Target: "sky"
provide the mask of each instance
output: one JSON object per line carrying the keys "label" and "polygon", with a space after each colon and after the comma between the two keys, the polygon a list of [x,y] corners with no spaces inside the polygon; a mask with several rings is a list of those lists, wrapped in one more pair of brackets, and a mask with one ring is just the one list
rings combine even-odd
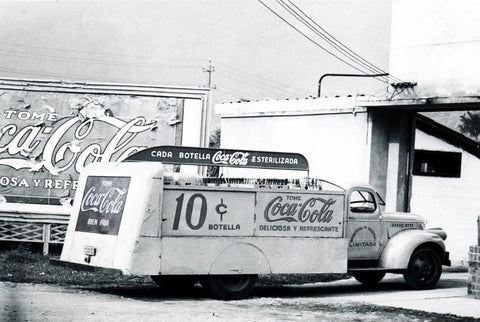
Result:
{"label": "sky", "polygon": [[[208,69],[210,62],[214,69],[211,75],[213,104],[233,101],[296,98],[303,98],[317,95],[319,77],[326,73],[359,73],[355,69],[324,51],[321,46],[335,53],[333,48],[315,34],[308,35],[318,44],[312,43],[256,0],[195,1],[191,0],[157,1],[0,1],[0,77],[27,79],[47,79],[72,81],[128,83],[173,86],[208,86]],[[391,5],[390,0],[290,0],[317,24],[358,54],[383,70],[388,70]],[[326,78],[322,84],[322,96],[367,94],[381,96],[385,94],[386,84],[375,79],[365,78]],[[261,0],[282,17],[294,24],[294,18],[274,0]],[[303,26],[303,32],[310,31]],[[297,21],[296,26],[302,30]]]}

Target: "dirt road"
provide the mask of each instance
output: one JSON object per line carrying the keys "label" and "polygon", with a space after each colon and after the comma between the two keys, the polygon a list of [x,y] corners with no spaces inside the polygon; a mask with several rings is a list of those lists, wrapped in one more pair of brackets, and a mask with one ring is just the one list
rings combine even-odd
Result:
{"label": "dirt road", "polygon": [[173,294],[157,287],[153,283],[140,287],[101,287],[81,288],[54,286],[40,284],[0,283],[0,320],[5,321],[167,321],[322,321],[377,321],[381,320],[398,321],[474,321],[472,318],[450,315],[447,307],[443,313],[436,313],[411,310],[405,301],[421,302],[415,299],[430,297],[435,303],[435,297],[449,296],[453,298],[458,297],[455,292],[464,292],[467,282],[464,274],[445,274],[436,289],[427,294],[407,290],[401,277],[389,277],[374,289],[369,290],[352,280],[313,284],[300,286],[257,287],[252,298],[238,301],[219,301],[208,298],[199,286],[182,293]]}

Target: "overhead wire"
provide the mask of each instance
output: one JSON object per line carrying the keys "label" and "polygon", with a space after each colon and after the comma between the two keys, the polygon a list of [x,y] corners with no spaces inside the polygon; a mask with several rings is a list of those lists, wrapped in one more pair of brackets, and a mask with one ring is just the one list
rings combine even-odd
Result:
{"label": "overhead wire", "polygon": [[275,11],[272,9],[261,0],[257,0],[276,16],[307,39],[314,44],[326,52],[339,60],[344,63],[363,74],[368,74],[367,72],[356,66],[355,66],[338,56],[334,53],[329,50],[307,35],[288,21]]}
{"label": "overhead wire", "polygon": [[[223,86],[218,86],[216,90],[221,91],[235,95],[241,97],[241,98],[246,96],[244,95],[248,93],[242,93],[238,91],[232,89],[228,87],[221,85]],[[249,93],[247,94],[252,94],[250,93]]]}
{"label": "overhead wire", "polygon": [[235,75],[228,72],[217,69],[216,71],[218,74],[228,78],[236,82],[251,86],[266,92],[270,92],[272,91],[283,94],[285,93],[285,90],[280,89],[277,87],[268,86],[268,84],[261,84],[251,80],[241,79],[240,79]]}
{"label": "overhead wire", "polygon": [[101,59],[87,58],[68,57],[38,53],[32,54],[28,52],[7,50],[5,49],[0,49],[0,53],[9,56],[15,55],[17,57],[40,59],[47,58],[62,61],[77,63],[102,64],[106,65],[119,66],[130,67],[153,68],[161,68],[186,69],[201,68],[201,66],[193,65],[183,65],[161,64],[154,64],[131,62],[127,62],[108,60]]}
{"label": "overhead wire", "polygon": [[[105,79],[98,78],[94,77],[72,74],[67,75],[65,74],[46,72],[37,72],[29,70],[14,69],[8,68],[0,67],[0,71],[3,72],[13,74],[20,74],[33,76],[48,77],[57,77],[66,79],[71,80],[80,80],[101,81],[105,81]],[[116,78],[117,81],[128,82],[132,79],[126,80],[128,79],[122,79]]]}
{"label": "overhead wire", "polygon": [[[294,4],[289,0],[287,1],[295,7],[293,8],[286,4],[284,0],[276,0],[279,4],[295,18],[321,38],[337,50],[338,52],[359,65],[368,70],[373,74],[386,74],[386,72],[369,62],[365,59],[356,53],[340,42],[334,37],[327,32],[300,9]],[[377,78],[384,78],[388,80],[388,76],[380,76]],[[312,21],[320,30],[313,25],[308,21]]]}
{"label": "overhead wire", "polygon": [[76,49],[59,48],[34,45],[21,44],[17,43],[4,42],[0,41],[0,45],[4,45],[12,47],[21,47],[39,49],[43,50],[56,51],[71,53],[76,53],[74,54],[80,53],[98,55],[124,57],[136,58],[149,59],[161,60],[180,61],[189,61],[208,62],[208,59],[202,58],[172,58],[153,56],[137,55],[133,55],[121,54],[109,52],[101,52],[88,50]]}
{"label": "overhead wire", "polygon": [[217,62],[216,64],[224,67],[235,73],[236,73],[241,77],[243,77],[257,80],[269,85],[270,86],[272,86],[272,84],[276,84],[278,87],[295,89],[301,91],[305,90],[286,83],[280,82],[279,81],[270,79],[263,76],[262,76],[242,70],[221,62]]}
{"label": "overhead wire", "polygon": [[[59,61],[78,63],[98,64],[118,66],[147,68],[200,69],[200,66],[194,65],[153,64],[133,62],[113,60],[108,60],[96,58],[85,58],[69,56],[61,56],[57,54],[45,53],[36,53],[14,50],[5,49],[0,47],[0,54],[7,56],[11,56],[35,59],[42,59],[47,58]],[[285,88],[293,88],[292,86],[278,82],[246,72],[226,64],[220,64],[234,73],[238,73],[239,78],[232,74],[226,76],[233,80],[256,88],[268,93],[275,92],[284,94],[283,90],[277,89],[280,85]],[[53,77],[57,77],[73,79],[102,80],[94,77],[88,77],[70,74],[69,75],[49,72],[38,72],[8,69],[0,67],[0,71],[11,73],[19,72],[27,75]],[[74,50],[49,47],[18,44],[13,44],[13,46],[63,52],[73,54],[78,53]],[[106,53],[102,53],[91,51],[77,51],[83,53],[104,55]],[[277,88],[272,87],[272,83],[278,83]],[[238,79],[246,77],[243,75],[248,75],[246,80]],[[196,61],[209,61],[207,60],[197,59]],[[8,44],[4,42],[0,42],[0,45]],[[259,79],[262,79],[262,84],[259,84]],[[162,58],[165,60],[176,60],[170,59]],[[192,59],[186,59],[189,61],[195,61]],[[216,71],[222,73],[218,68]],[[117,81],[124,81],[117,78]],[[265,89],[268,84],[269,88]]]}
{"label": "overhead wire", "polygon": [[[68,81],[87,81],[110,82],[116,82],[131,83],[133,78],[126,78],[115,76],[109,76],[109,79],[99,77],[95,77],[82,75],[71,73],[67,74],[37,71],[17,69],[7,68],[0,66],[0,72],[17,75],[19,74],[38,77],[53,77],[62,79]],[[194,85],[189,85],[184,83],[180,83],[177,85],[184,86],[196,86]],[[176,84],[172,83],[170,85],[174,86]]]}
{"label": "overhead wire", "polygon": [[[352,60],[352,54],[350,53],[350,57],[343,58],[339,56],[323,46],[318,42],[295,26],[281,15],[261,0],[258,0],[262,5],[285,23],[304,37],[317,46],[335,58],[356,70],[363,74],[367,75],[375,71],[375,74],[377,74],[376,69],[374,69],[369,65],[362,61],[362,63],[359,63],[359,58],[355,55],[356,58]],[[290,7],[283,1],[275,0],[283,7],[298,20],[302,22],[302,24],[307,26],[310,30],[314,31],[317,36],[323,35],[322,39],[325,40],[326,37],[309,23],[306,23],[305,19],[300,17],[302,16]],[[374,78],[384,83],[388,83],[388,79],[385,75],[381,77]],[[338,51],[340,51],[343,56],[349,56],[345,54],[346,50],[343,49],[339,50],[339,45],[337,44],[333,47]],[[327,41],[331,46],[333,41]],[[346,61],[347,58],[353,62]],[[314,20],[310,18],[312,21]]]}
{"label": "overhead wire", "polygon": [[[384,98],[388,93],[389,85],[387,84],[379,89],[369,96],[376,97]],[[384,92],[385,94],[379,96],[380,92],[381,93]]]}
{"label": "overhead wire", "polygon": [[[286,4],[284,0],[276,0],[287,10],[299,20],[325,40],[337,49],[337,51],[341,52],[362,64],[362,65],[366,66],[374,73],[383,74],[381,73],[388,73],[364,58],[344,44],[331,34],[308,15],[300,8],[296,5],[291,0],[287,0],[294,8],[294,9]],[[402,80],[392,75],[389,77],[398,81]],[[315,25],[313,27],[311,23]],[[309,21],[312,23],[307,22]]]}

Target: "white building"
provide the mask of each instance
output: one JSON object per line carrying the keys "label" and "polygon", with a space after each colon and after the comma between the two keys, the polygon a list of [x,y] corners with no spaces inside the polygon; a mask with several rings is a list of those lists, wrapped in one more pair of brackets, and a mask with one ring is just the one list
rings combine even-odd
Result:
{"label": "white building", "polygon": [[[368,182],[387,199],[387,211],[414,211],[428,218],[431,226],[442,226],[449,234],[448,245],[452,250],[451,257],[454,263],[465,262],[469,246],[475,242],[476,216],[480,215],[480,165],[477,145],[463,136],[416,115],[420,112],[480,110],[480,75],[477,71],[480,63],[477,57],[480,47],[480,21],[477,16],[480,2],[473,0],[461,0],[454,2],[446,0],[394,0],[392,8],[392,28],[389,72],[406,83],[395,84],[392,96],[379,99],[366,97],[309,99],[236,103],[217,105],[216,112],[221,115],[222,135],[222,147],[300,152],[310,161],[311,175],[338,182],[357,181]],[[437,176],[444,165],[456,167],[454,172]]]}
{"label": "white building", "polygon": [[411,208],[412,212],[420,214],[426,218],[430,227],[444,227],[448,232],[447,246],[451,254],[451,258],[454,264],[468,265],[467,251],[469,246],[475,244],[477,240],[477,227],[475,223],[480,212],[479,194],[480,190],[480,145],[460,134],[423,116],[418,116],[417,123],[412,189]]}
{"label": "white building", "polygon": [[480,51],[480,22],[478,18],[478,13],[480,9],[480,2],[475,0],[459,0],[455,1],[447,0],[393,0],[392,7],[391,45],[389,73],[403,80],[417,83],[415,90],[419,97],[427,97],[468,96],[480,94],[479,79],[480,61],[477,56]]}

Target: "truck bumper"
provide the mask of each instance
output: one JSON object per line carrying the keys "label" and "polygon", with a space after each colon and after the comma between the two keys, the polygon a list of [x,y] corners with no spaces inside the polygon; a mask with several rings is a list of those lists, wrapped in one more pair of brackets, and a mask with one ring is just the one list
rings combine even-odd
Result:
{"label": "truck bumper", "polygon": [[447,266],[451,266],[451,262],[449,258],[449,252],[447,251],[446,253],[445,251],[444,258],[442,265]]}
{"label": "truck bumper", "polygon": [[85,264],[73,263],[56,259],[51,258],[49,261],[52,265],[66,267],[70,268],[74,270],[85,271],[96,272],[100,272],[115,275],[122,275],[122,271],[118,269],[106,268],[99,267],[87,265]]}

